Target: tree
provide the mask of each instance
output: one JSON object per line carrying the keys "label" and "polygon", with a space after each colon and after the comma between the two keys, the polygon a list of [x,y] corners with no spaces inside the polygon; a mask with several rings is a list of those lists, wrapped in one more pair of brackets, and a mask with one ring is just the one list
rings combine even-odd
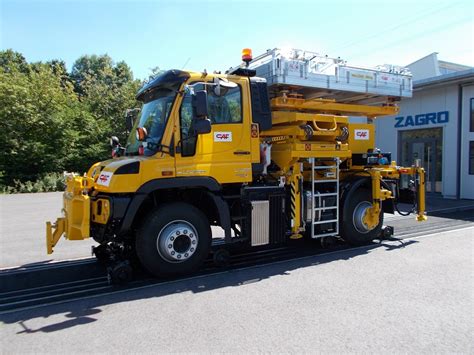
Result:
{"label": "tree", "polygon": [[0,69],[4,72],[8,72],[15,71],[20,72],[25,74],[29,73],[30,67],[23,55],[10,49],[4,51],[0,51]]}
{"label": "tree", "polygon": [[0,144],[3,150],[0,166],[4,184],[11,184],[15,180],[23,181],[33,180],[46,173],[62,171],[68,169],[79,171],[86,169],[92,160],[97,160],[103,152],[103,145],[93,136],[89,137],[91,132],[100,132],[101,130],[97,122],[84,104],[79,101],[72,85],[65,72],[65,67],[60,63],[33,63],[26,66],[17,58],[22,58],[20,54],[0,52],[0,56],[3,60],[0,69]]}
{"label": "tree", "polygon": [[126,109],[136,107],[138,104],[135,99],[135,95],[141,84],[139,80],[133,80],[133,75],[130,69],[126,63],[122,61],[115,64],[108,55],[93,56],[84,56],[78,59],[73,66],[71,76],[75,86],[75,90],[79,96],[81,101],[88,106],[89,110],[100,123],[103,128],[103,134],[101,138],[106,142],[111,135],[117,135],[123,142],[127,137],[124,116]]}
{"label": "tree", "polygon": [[139,106],[134,97],[142,82],[133,79],[133,75],[128,65],[124,61],[116,63],[107,55],[83,56],[75,62],[70,74],[63,60],[55,60],[44,62],[28,63],[22,54],[9,49],[0,52],[0,144],[2,151],[0,158],[0,185],[12,185],[16,179],[20,181],[35,180],[47,173],[67,171],[85,172],[95,162],[110,157],[109,137],[116,134],[123,142],[126,138],[124,114],[126,109]]}

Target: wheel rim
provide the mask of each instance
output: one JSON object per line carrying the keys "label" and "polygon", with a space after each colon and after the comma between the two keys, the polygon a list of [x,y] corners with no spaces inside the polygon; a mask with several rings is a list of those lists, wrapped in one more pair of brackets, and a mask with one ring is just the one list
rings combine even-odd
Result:
{"label": "wheel rim", "polygon": [[186,221],[177,220],[169,223],[161,229],[158,235],[156,246],[159,254],[167,261],[177,263],[187,261],[195,253],[198,245],[199,237],[193,225]]}
{"label": "wheel rim", "polygon": [[353,215],[353,224],[355,228],[359,233],[363,233],[364,234],[369,232],[374,228],[369,228],[369,227],[364,221],[364,217],[368,210],[368,209],[372,207],[371,203],[367,201],[362,201],[355,207]]}

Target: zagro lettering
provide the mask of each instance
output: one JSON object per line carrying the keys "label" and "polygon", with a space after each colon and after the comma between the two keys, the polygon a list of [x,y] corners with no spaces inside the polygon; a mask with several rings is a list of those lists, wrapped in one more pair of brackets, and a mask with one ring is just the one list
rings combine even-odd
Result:
{"label": "zagro lettering", "polygon": [[449,111],[442,111],[436,113],[436,112],[421,114],[395,117],[395,122],[394,127],[399,128],[415,126],[420,126],[434,124],[441,124],[449,122]]}

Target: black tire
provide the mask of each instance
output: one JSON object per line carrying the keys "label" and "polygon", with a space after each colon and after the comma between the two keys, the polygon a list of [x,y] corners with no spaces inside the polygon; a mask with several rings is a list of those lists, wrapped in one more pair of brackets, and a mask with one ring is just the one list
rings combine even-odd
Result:
{"label": "black tire", "polygon": [[349,245],[358,246],[367,244],[379,237],[383,223],[383,211],[380,212],[379,221],[378,225],[371,230],[365,231],[362,227],[358,226],[355,217],[356,209],[359,211],[365,207],[372,203],[371,192],[365,188],[359,188],[344,202],[341,225],[341,236]]}
{"label": "black tire", "polygon": [[[190,204],[178,202],[165,205],[156,209],[150,213],[137,233],[136,248],[137,255],[143,267],[155,276],[165,276],[189,273],[198,269],[209,253],[212,238],[210,226],[206,217],[200,210]],[[180,260],[176,259],[180,254],[182,258]]]}

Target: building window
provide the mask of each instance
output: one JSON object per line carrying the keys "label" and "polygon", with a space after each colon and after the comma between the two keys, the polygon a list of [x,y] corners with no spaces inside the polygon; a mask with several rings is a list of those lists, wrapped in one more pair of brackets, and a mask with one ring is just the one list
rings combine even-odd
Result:
{"label": "building window", "polygon": [[474,98],[471,98],[470,101],[470,132],[474,132]]}
{"label": "building window", "polygon": [[469,150],[469,173],[470,175],[474,175],[474,141],[470,141]]}
{"label": "building window", "polygon": [[[428,129],[420,129],[399,131],[399,155],[402,166],[410,166],[414,163],[415,159],[420,159],[421,164],[425,171],[425,184],[426,192],[442,192],[442,185],[443,137],[443,128],[430,128]],[[408,175],[403,175],[401,182],[403,188],[408,187],[410,180]]]}

